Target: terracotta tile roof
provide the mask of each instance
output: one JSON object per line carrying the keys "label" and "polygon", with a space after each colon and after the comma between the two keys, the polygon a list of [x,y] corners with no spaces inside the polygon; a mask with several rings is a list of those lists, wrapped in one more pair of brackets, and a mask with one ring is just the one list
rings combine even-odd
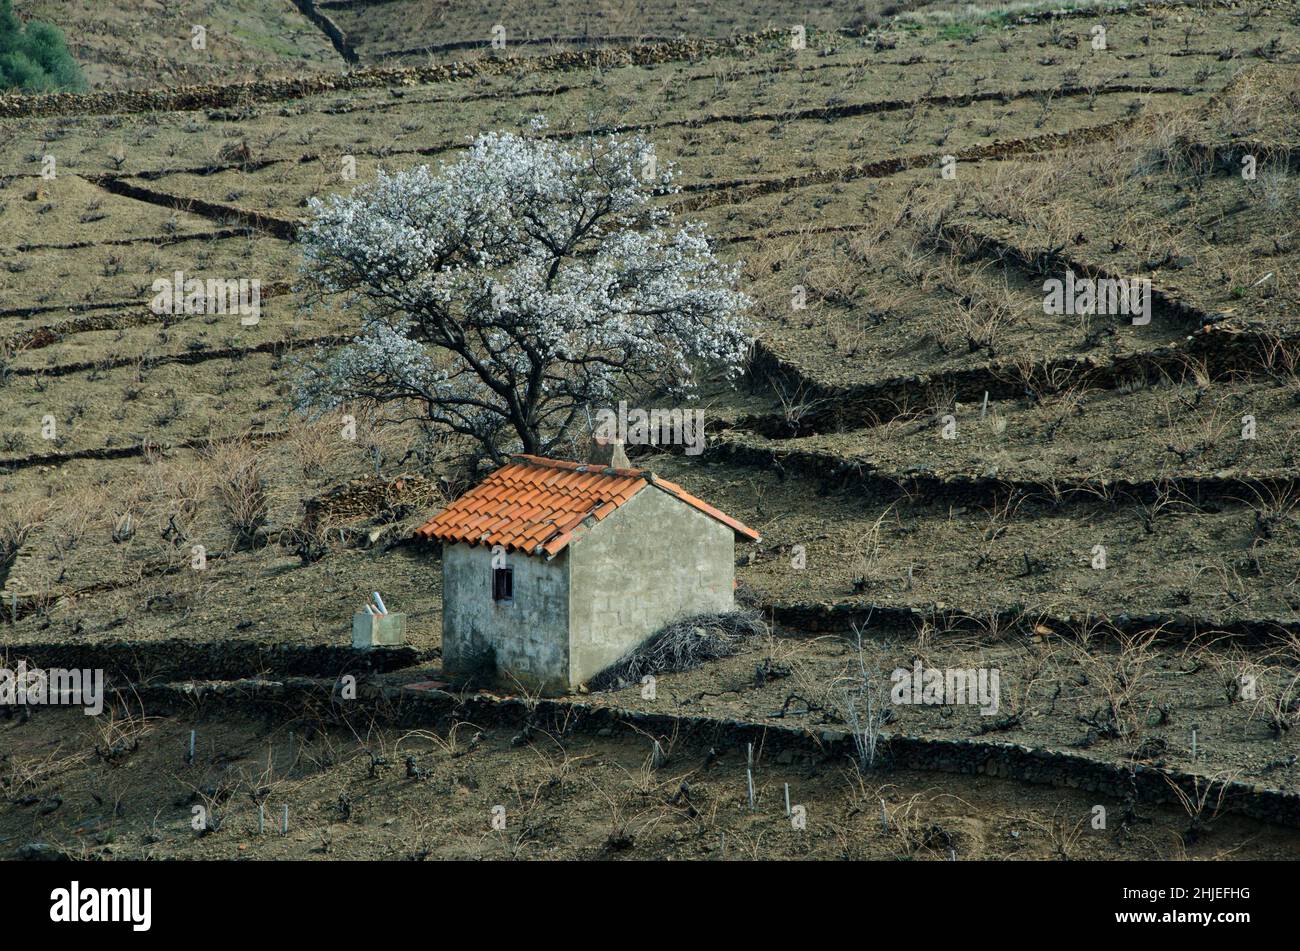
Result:
{"label": "terracotta tile roof", "polygon": [[674,483],[659,478],[647,470],[605,467],[519,454],[414,532],[425,539],[493,546],[499,544],[509,550],[552,557],[562,551],[589,518],[599,522],[647,486],[655,486],[722,523],[749,541],[759,541],[758,533],[692,495]]}

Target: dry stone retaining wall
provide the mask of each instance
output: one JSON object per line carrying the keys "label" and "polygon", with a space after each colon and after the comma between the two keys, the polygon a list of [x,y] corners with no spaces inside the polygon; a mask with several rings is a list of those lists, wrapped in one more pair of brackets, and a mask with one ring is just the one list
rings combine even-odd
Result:
{"label": "dry stone retaining wall", "polygon": [[[437,689],[411,690],[361,683],[355,700],[339,699],[338,682],[299,679],[280,682],[256,681],[169,684],[134,688],[130,696],[139,698],[149,713],[198,710],[200,716],[264,714],[283,717],[288,710],[338,723],[355,713],[387,725],[431,727],[463,720],[482,727],[499,726],[517,728],[526,724],[560,733],[571,730],[600,735],[624,733],[633,738],[676,735],[679,741],[703,747],[742,749],[751,742],[767,759],[788,762],[798,759],[827,762],[853,756],[853,737],[843,730],[810,730],[735,720],[635,711],[575,701],[492,696],[488,694],[456,695]],[[1193,800],[1210,802],[1210,808],[1284,826],[1300,827],[1300,794],[1133,763],[1102,761],[1062,751],[974,740],[946,740],[904,735],[883,735],[877,750],[882,769],[899,768],[996,777],[1092,792],[1111,801],[1179,806],[1176,787]]]}
{"label": "dry stone retaining wall", "polygon": [[60,93],[36,96],[0,95],[0,118],[202,110],[297,99],[313,95],[397,86],[410,86],[526,71],[602,68],[653,64],[743,52],[764,44],[789,38],[784,30],[769,30],[724,41],[693,39],[626,47],[563,52],[541,57],[496,57],[464,62],[413,67],[366,67],[335,75],[319,75],[218,84],[197,84],[164,89],[92,93]]}

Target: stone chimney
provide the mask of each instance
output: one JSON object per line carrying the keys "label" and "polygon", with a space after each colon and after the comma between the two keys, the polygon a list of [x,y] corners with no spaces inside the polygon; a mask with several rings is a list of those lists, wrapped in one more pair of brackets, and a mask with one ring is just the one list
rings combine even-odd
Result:
{"label": "stone chimney", "polygon": [[587,464],[618,468],[632,468],[624,450],[624,445],[622,439],[594,436]]}

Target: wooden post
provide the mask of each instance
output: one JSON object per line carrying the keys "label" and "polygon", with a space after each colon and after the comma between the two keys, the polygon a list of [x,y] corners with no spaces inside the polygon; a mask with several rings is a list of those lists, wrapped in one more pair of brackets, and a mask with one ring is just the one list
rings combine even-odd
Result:
{"label": "wooden post", "polygon": [[749,808],[752,812],[755,807],[755,795],[753,777],[753,744],[749,743],[747,751],[747,779]]}

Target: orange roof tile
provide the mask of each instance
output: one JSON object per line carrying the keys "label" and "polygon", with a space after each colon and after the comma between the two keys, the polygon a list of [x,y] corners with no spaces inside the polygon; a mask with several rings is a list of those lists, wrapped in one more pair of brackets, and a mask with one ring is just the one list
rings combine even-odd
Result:
{"label": "orange roof tile", "polygon": [[733,529],[739,536],[758,542],[758,533],[682,489],[679,485],[656,477],[647,470],[603,467],[528,455],[515,455],[510,463],[493,473],[415,531],[416,536],[448,542],[495,545],[529,554],[543,553],[552,558],[568,544],[588,517],[601,521],[648,485],[653,485]]}

